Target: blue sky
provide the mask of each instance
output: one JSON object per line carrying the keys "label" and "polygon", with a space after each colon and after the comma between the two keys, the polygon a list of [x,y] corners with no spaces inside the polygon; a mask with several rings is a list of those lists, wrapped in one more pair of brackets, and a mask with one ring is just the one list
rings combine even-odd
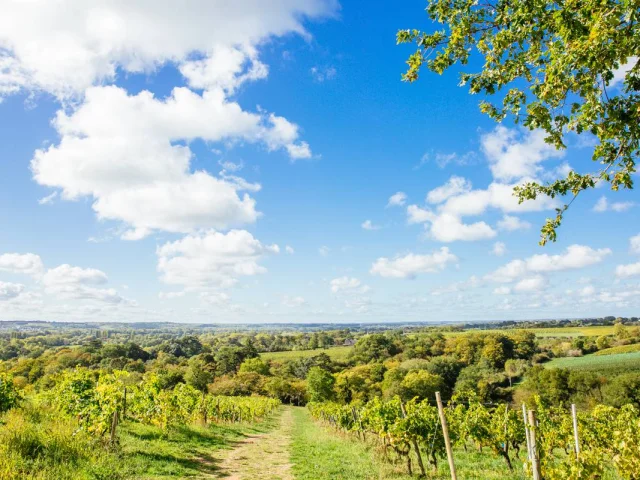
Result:
{"label": "blue sky", "polygon": [[568,150],[558,153],[544,144],[541,133],[524,131],[507,122],[498,126],[479,112],[478,99],[457,86],[458,70],[440,76],[426,73],[412,86],[399,81],[412,47],[394,45],[398,28],[431,29],[421,1],[404,2],[390,10],[388,2],[335,2],[324,0],[247,1],[245,6],[190,0],[178,12],[154,2],[65,2],[66,8],[43,1],[37,10],[8,2],[0,24],[0,319],[218,322],[351,322],[522,319],[638,314],[640,291],[640,233],[637,194],[599,188],[584,194],[572,205],[555,244],[538,247],[539,228],[555,206],[549,199],[517,206],[510,187],[528,179],[552,180],[570,169],[592,171],[590,139],[571,136]]}

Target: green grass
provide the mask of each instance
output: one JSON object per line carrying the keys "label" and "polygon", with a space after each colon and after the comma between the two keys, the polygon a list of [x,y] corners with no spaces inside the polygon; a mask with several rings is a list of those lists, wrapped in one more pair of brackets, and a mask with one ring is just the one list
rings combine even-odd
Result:
{"label": "green grass", "polygon": [[216,455],[227,449],[234,448],[237,442],[249,435],[265,432],[273,428],[273,419],[257,424],[212,425],[206,426],[185,426],[162,432],[159,428],[126,421],[118,427],[119,448],[108,448],[101,439],[77,430],[77,423],[46,411],[26,408],[12,410],[0,418],[0,480],[148,480],[213,477],[219,468],[219,461]]}
{"label": "green grass", "polygon": [[339,346],[331,348],[310,350],[297,350],[293,351],[271,352],[260,353],[260,356],[265,360],[281,361],[294,360],[300,358],[306,358],[325,353],[333,359],[339,361],[346,360],[353,347],[349,346]]}
{"label": "green grass", "polygon": [[613,347],[598,351],[593,355],[599,356],[603,356],[617,354],[627,353],[631,353],[640,351],[640,343],[635,344],[625,345]]}
{"label": "green grass", "polygon": [[[371,479],[382,480],[406,480],[415,478],[419,473],[416,457],[412,460],[414,477],[408,476],[405,461],[395,464],[385,460],[379,448],[362,442],[351,436],[340,434],[313,421],[306,409],[297,408],[293,411],[295,422],[293,433],[292,454],[293,471],[297,480],[325,480],[334,479],[367,480]],[[458,478],[468,480],[525,480],[522,464],[518,459],[513,458],[514,472],[509,471],[503,459],[493,455],[488,448],[482,453],[470,449],[468,453],[459,448],[454,454]],[[429,478],[436,480],[448,480],[450,475],[446,459],[439,459],[439,469],[434,475],[426,464],[425,466],[430,474]]]}
{"label": "green grass", "polygon": [[546,368],[563,368],[581,370],[589,370],[608,375],[615,375],[625,373],[635,369],[640,369],[640,351],[629,353],[622,353],[607,355],[589,355],[581,357],[575,357],[557,358],[545,364]]}

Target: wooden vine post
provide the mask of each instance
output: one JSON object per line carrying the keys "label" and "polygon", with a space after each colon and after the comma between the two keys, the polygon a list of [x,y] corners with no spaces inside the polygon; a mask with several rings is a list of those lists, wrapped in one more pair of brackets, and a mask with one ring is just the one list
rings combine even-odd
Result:
{"label": "wooden vine post", "polygon": [[529,426],[531,443],[531,449],[532,457],[531,462],[533,474],[533,480],[540,480],[542,479],[540,471],[540,463],[539,456],[537,451],[536,438],[536,418],[534,410],[529,410],[528,413]]}
{"label": "wooden vine post", "polygon": [[116,436],[118,421],[118,412],[116,409],[113,414],[111,426],[110,441],[110,445],[115,445],[116,441]]}
{"label": "wooden vine post", "polygon": [[[412,439],[412,443],[417,456],[418,463],[421,473],[422,476],[426,477],[426,473],[422,459],[419,447],[417,440],[416,440],[414,436]],[[402,415],[403,415],[403,418],[406,418],[406,412],[405,407],[403,402],[401,401],[400,403]]]}
{"label": "wooden vine post", "polygon": [[440,420],[443,432],[444,439],[447,455],[451,476],[451,480],[457,480],[457,476],[454,462],[453,453],[448,430],[447,422],[441,398],[440,392],[436,392],[436,398]]}
{"label": "wooden vine post", "polygon": [[532,462],[532,453],[531,446],[530,431],[528,427],[527,412],[526,406],[524,402],[523,401],[522,407],[524,426],[525,430],[525,434],[527,449],[527,455],[528,461]]}
{"label": "wooden vine post", "polygon": [[575,404],[572,404],[571,407],[573,426],[575,446],[575,451],[576,457],[578,460],[580,451],[578,431],[577,413],[576,406]]}

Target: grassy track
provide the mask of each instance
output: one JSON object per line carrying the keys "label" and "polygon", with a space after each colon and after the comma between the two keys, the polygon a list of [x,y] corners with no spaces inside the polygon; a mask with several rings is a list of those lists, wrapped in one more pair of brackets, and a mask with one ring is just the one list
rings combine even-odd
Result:
{"label": "grassy track", "polygon": [[[373,447],[364,444],[353,437],[341,435],[314,422],[305,408],[297,408],[293,411],[295,422],[293,430],[292,455],[293,470],[296,480],[338,480],[342,479],[357,480],[402,480],[415,479],[418,473],[417,460],[413,458],[414,477],[407,476],[406,463],[392,464],[384,460],[379,452]],[[465,452],[461,449],[454,452],[458,478],[466,480],[525,480],[522,464],[518,459],[513,459],[515,472],[509,472],[504,460],[493,454],[486,448],[482,454],[474,451]],[[450,476],[446,459],[441,459],[437,473],[429,477],[435,480],[448,480]]]}
{"label": "grassy track", "polygon": [[269,352],[261,353],[260,356],[265,360],[283,361],[284,360],[293,360],[299,358],[305,358],[310,357],[324,353],[331,357],[334,360],[345,360],[351,351],[353,347],[347,346],[339,346],[325,349],[305,350],[300,350],[276,352]]}
{"label": "grassy track", "polygon": [[545,364],[546,368],[562,368],[582,370],[594,370],[599,373],[611,375],[617,374],[626,373],[635,369],[640,369],[640,351],[629,353],[622,353],[607,355],[589,355],[581,357],[575,357],[557,358]]}

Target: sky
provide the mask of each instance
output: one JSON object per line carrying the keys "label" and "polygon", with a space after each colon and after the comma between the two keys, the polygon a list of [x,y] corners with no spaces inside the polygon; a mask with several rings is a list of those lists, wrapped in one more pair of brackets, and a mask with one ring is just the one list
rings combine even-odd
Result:
{"label": "sky", "polygon": [[452,321],[592,317],[604,315],[638,316],[640,309],[640,201],[634,192],[613,192],[604,186],[580,195],[566,215],[556,243],[538,246],[540,228],[560,202],[544,198],[518,205],[511,187],[527,180],[550,181],[569,171],[592,172],[592,139],[570,135],[566,151],[553,150],[540,132],[524,130],[508,121],[498,125],[478,111],[478,98],[459,86],[459,67],[440,76],[424,72],[414,85],[400,81],[411,46],[395,44],[398,28],[435,29],[424,12],[425,2],[414,0],[399,3],[320,0],[222,1],[186,0],[182,2],[82,0],[0,0],[0,219],[0,320],[101,321],[162,321],[208,323],[274,323]]}

